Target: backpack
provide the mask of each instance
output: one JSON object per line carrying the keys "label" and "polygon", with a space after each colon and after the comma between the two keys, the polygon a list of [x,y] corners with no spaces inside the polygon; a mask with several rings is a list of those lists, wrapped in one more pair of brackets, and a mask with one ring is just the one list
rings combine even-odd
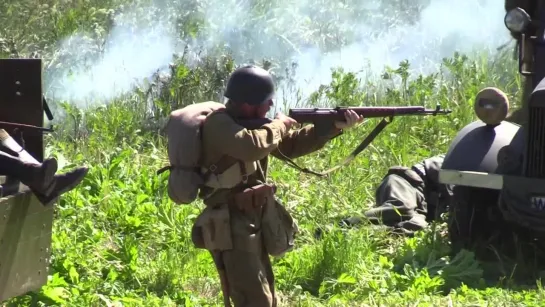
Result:
{"label": "backpack", "polygon": [[201,173],[200,162],[202,149],[201,136],[201,127],[208,115],[215,111],[225,109],[225,105],[212,101],[208,101],[189,105],[171,112],[167,123],[165,127],[168,145],[168,154],[170,165],[162,168],[156,174],[160,174],[166,170],[170,171],[168,182],[168,194],[170,199],[177,204],[188,204],[194,201],[198,195],[199,189],[204,183],[204,179]]}

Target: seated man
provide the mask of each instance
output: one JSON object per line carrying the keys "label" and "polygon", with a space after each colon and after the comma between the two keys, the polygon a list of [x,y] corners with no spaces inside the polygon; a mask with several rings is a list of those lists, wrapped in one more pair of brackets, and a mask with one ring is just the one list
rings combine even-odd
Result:
{"label": "seated man", "polygon": [[83,179],[88,172],[88,168],[84,167],[78,168],[70,172],[64,174],[56,175],[57,169],[57,161],[53,158],[47,159],[42,163],[33,163],[25,162],[19,158],[2,151],[0,151],[0,175],[4,175],[9,176],[21,181],[24,185],[28,186],[44,206],[50,205],[56,201],[59,196],[75,188]]}
{"label": "seated man", "polygon": [[[446,209],[446,205],[443,201],[448,192],[445,185],[438,183],[438,173],[445,155],[439,155],[424,160],[410,168],[398,166],[390,168],[388,172],[378,187],[375,194],[376,206],[366,211],[363,215],[373,224],[384,225],[391,228],[394,232],[411,236],[417,231],[426,228],[429,222],[437,219]],[[355,216],[342,219],[340,223],[341,227],[354,226],[362,223],[363,219]],[[321,236],[321,231],[317,230],[317,236]]]}

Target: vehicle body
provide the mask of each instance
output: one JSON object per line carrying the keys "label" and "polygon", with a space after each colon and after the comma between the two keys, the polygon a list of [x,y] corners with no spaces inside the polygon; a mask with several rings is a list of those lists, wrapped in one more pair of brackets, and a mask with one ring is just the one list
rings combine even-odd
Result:
{"label": "vehicle body", "polygon": [[517,7],[506,14],[505,22],[508,29],[517,28],[521,38],[518,46],[519,56],[519,72],[527,78],[533,90],[527,101],[523,101],[523,120],[520,124],[504,121],[496,125],[487,124],[481,120],[470,123],[459,132],[452,142],[445,157],[439,177],[440,182],[448,185],[451,191],[449,205],[449,235],[455,250],[469,247],[477,237],[490,235],[492,230],[502,229],[518,229],[528,233],[535,237],[545,237],[545,79],[545,25],[537,21],[545,22],[545,1],[537,0],[529,13]]}
{"label": "vehicle body", "polygon": [[[29,189],[17,180],[0,174],[0,302],[22,295],[30,291],[38,291],[47,281],[52,236],[53,206],[44,207]],[[48,111],[42,92],[42,61],[38,59],[0,59],[0,121],[8,123],[0,123],[0,128],[5,130],[29,153],[38,161],[43,161],[44,155],[44,146],[43,131],[36,129],[30,129],[16,126],[9,123],[21,124],[43,127],[44,121],[44,109]]]}

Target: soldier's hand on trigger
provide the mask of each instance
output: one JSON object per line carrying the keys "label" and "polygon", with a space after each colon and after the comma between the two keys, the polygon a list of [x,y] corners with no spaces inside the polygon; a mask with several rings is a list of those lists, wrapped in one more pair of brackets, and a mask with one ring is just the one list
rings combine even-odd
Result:
{"label": "soldier's hand on trigger", "polygon": [[347,110],[347,112],[345,112],[345,121],[335,121],[335,127],[338,129],[345,129],[343,130],[349,129],[353,127],[357,124],[362,122],[364,118],[356,113],[355,111],[351,110]]}
{"label": "soldier's hand on trigger", "polygon": [[293,125],[298,123],[297,122],[297,121],[292,118],[287,116],[282,113],[277,113],[276,117],[274,118],[281,120],[285,125],[288,131],[289,130],[290,130]]}

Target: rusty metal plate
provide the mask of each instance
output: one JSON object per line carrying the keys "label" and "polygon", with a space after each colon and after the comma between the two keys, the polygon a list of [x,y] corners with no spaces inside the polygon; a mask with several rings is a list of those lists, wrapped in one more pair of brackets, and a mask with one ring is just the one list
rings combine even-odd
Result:
{"label": "rusty metal plate", "polygon": [[0,198],[2,198],[8,196],[13,195],[27,191],[29,191],[29,188],[25,185],[15,178],[11,178],[7,176],[0,176]]}
{"label": "rusty metal plate", "polygon": [[[43,127],[44,121],[43,92],[42,83],[42,63],[41,59],[0,59],[0,101],[0,121],[12,122]],[[43,137],[42,133],[36,130],[25,129],[22,133],[25,141],[25,149],[39,161],[43,161]],[[0,125],[5,130],[15,138],[17,134],[15,128],[7,126]]]}
{"label": "rusty metal plate", "polygon": [[51,236],[54,213],[53,206],[43,207],[30,190],[13,196],[4,197],[0,199],[0,302],[24,294],[29,291],[38,291],[47,281],[52,235]]}

